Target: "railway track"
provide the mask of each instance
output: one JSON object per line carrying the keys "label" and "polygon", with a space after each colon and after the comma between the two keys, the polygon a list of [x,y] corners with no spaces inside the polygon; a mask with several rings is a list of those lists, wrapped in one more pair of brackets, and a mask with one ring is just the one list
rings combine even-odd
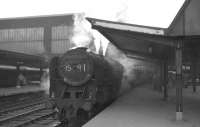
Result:
{"label": "railway track", "polygon": [[22,108],[33,106],[37,104],[44,103],[45,102],[44,98],[40,97],[42,98],[33,99],[20,102],[11,104],[12,105],[7,105],[5,108],[1,108],[0,110],[0,114],[4,114],[2,113],[13,111],[19,109],[24,109]]}
{"label": "railway track", "polygon": [[54,118],[55,111],[54,111],[51,109],[47,109],[46,106],[45,101],[46,101],[44,97],[40,97],[42,98],[36,98],[25,100],[21,102],[11,104],[6,106],[8,108],[0,108],[0,127],[58,127],[60,123],[56,120]]}
{"label": "railway track", "polygon": [[44,105],[38,105],[30,108],[29,108],[16,112],[8,113],[10,114],[1,117],[0,120],[0,127],[54,127],[59,126],[60,123],[54,119],[53,115],[56,113],[50,109],[46,109]]}
{"label": "railway track", "polygon": [[30,101],[37,99],[41,99],[44,98],[44,94],[42,92],[39,92],[35,93],[23,94],[8,96],[4,97],[0,97],[0,111],[4,109],[6,109],[10,107],[13,107],[14,105],[14,107],[18,105],[22,105],[22,103],[31,103]]}

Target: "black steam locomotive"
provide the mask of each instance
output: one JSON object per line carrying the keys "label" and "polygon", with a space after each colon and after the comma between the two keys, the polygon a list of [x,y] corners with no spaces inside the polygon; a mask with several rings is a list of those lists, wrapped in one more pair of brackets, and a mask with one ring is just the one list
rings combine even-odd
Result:
{"label": "black steam locomotive", "polygon": [[95,115],[115,99],[116,99],[119,94],[120,89],[121,85],[121,81],[123,72],[123,67],[117,62],[111,59],[107,59],[107,58],[100,55],[95,54],[91,52],[86,48],[77,48],[68,51],[61,56],[57,56],[52,59],[50,65],[50,96],[53,96],[55,101],[55,108],[57,109],[58,113],[59,120],[63,123],[64,126],[79,126],[83,124]]}

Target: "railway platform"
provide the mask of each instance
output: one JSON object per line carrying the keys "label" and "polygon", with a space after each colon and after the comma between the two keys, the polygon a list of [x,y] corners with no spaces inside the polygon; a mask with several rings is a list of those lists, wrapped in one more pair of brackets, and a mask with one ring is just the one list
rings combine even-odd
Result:
{"label": "railway platform", "polygon": [[200,127],[200,88],[197,88],[196,93],[193,93],[191,86],[183,89],[183,121],[176,121],[176,111],[175,107],[176,103],[175,89],[169,90],[169,97],[167,101],[162,100],[162,94],[158,92],[152,90],[152,88],[146,87],[139,87],[134,89],[128,93],[120,97],[112,104],[82,127]]}
{"label": "railway platform", "polygon": [[44,91],[45,88],[43,86],[39,85],[28,85],[26,86],[21,86],[20,88],[14,87],[4,88],[0,88],[0,97],[4,96],[8,96],[18,94],[22,94],[26,93],[35,92]]}

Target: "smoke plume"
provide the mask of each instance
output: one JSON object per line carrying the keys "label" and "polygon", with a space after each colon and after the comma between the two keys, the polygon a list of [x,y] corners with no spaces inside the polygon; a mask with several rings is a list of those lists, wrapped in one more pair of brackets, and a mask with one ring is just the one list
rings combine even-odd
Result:
{"label": "smoke plume", "polygon": [[74,24],[71,31],[70,38],[70,42],[74,45],[70,48],[85,47],[89,49],[93,52],[97,54],[101,54],[104,55],[108,44],[109,42],[106,38],[101,35],[98,31],[94,30],[91,28],[91,24],[85,19],[84,14],[75,14],[74,17]]}
{"label": "smoke plume", "polygon": [[125,91],[130,89],[132,86],[131,82],[132,82],[133,79],[134,81],[135,76],[132,70],[133,70],[135,66],[137,63],[137,61],[133,59],[128,58],[126,55],[115,46],[111,43],[110,42],[107,48],[106,54],[105,56],[113,59],[117,61],[122,65],[124,69],[121,88],[121,93],[125,92]]}
{"label": "smoke plume", "polygon": [[94,44],[94,38],[91,32],[91,26],[88,21],[86,21],[83,14],[77,14],[75,15],[74,16],[74,25],[73,25],[70,37],[71,43],[74,45],[70,48],[85,47],[86,47],[92,50],[96,50]]}

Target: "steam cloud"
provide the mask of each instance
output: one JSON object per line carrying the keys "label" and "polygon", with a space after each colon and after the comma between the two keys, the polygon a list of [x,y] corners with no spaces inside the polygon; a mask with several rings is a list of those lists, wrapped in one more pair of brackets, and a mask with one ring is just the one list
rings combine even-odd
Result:
{"label": "steam cloud", "polygon": [[94,38],[91,32],[91,26],[88,21],[87,22],[84,18],[84,15],[82,14],[78,14],[74,15],[74,26],[72,28],[70,39],[72,44],[73,44],[75,45],[70,48],[85,47],[92,49],[92,50],[96,50],[94,44],[93,45],[94,39]]}
{"label": "steam cloud", "polygon": [[98,31],[94,30],[91,28],[91,24],[85,19],[84,14],[78,14],[74,15],[74,26],[72,28],[70,37],[71,43],[74,45],[70,48],[85,47],[89,48],[93,53],[99,54],[101,51],[102,49],[102,54],[105,54],[106,49],[109,42],[106,38],[101,35]]}
{"label": "steam cloud", "polygon": [[106,58],[107,57],[111,58],[117,61],[124,67],[124,71],[122,81],[121,91],[120,91],[121,93],[125,92],[125,91],[130,89],[132,85],[131,83],[134,79],[135,77],[134,73],[131,73],[134,71],[132,71],[137,63],[137,61],[129,58],[121,51],[115,46],[111,43],[110,42],[107,48],[106,54]]}

